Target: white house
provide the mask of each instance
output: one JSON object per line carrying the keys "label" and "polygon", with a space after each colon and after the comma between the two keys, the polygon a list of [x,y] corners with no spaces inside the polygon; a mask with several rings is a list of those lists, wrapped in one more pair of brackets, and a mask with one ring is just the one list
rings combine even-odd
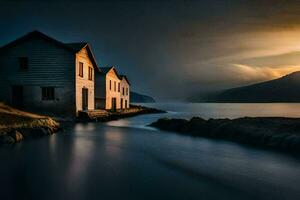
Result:
{"label": "white house", "polygon": [[129,82],[126,76],[121,75],[123,76],[118,75],[118,73],[115,67],[103,67],[105,68],[100,68],[102,72],[96,73],[95,78],[95,95],[96,109],[116,110],[121,109],[129,108],[130,99],[129,98]]}
{"label": "white house", "polygon": [[121,109],[128,109],[130,105],[130,84],[126,76],[124,75],[120,75],[119,77],[121,85],[120,98],[120,105]]}

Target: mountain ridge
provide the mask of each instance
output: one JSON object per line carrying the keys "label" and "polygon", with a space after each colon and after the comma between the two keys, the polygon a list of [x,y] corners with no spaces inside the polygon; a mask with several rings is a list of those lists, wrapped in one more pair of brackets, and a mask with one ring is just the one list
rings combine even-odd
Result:
{"label": "mountain ridge", "polygon": [[300,102],[300,71],[296,71],[276,79],[249,85],[245,86],[228,89],[220,92],[203,97],[202,102],[213,102],[236,103],[257,103],[280,102]]}
{"label": "mountain ridge", "polygon": [[156,102],[154,98],[150,96],[146,95],[131,91],[130,94],[130,96],[131,102],[136,103],[154,103]]}

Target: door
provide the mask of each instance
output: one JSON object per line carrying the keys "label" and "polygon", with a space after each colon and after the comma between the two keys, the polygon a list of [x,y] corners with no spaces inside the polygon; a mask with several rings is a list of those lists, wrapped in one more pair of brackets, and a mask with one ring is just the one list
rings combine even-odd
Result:
{"label": "door", "polygon": [[23,107],[23,86],[19,85],[16,85],[12,86],[12,104],[14,107],[21,108]]}
{"label": "door", "polygon": [[88,110],[88,89],[86,88],[82,88],[82,110]]}
{"label": "door", "polygon": [[112,108],[110,108],[114,111],[116,111],[116,98],[112,98]]}
{"label": "door", "polygon": [[123,98],[121,98],[121,101],[120,106],[122,110],[123,108]]}

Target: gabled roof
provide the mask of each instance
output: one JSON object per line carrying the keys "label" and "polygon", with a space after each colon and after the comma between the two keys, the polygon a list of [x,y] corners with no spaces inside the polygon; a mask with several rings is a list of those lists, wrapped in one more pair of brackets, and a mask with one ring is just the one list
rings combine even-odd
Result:
{"label": "gabled roof", "polygon": [[78,43],[66,43],[64,44],[71,48],[75,51],[77,51],[77,52],[81,50],[83,48],[89,43],[86,42],[82,42]]}
{"label": "gabled roof", "polygon": [[30,32],[23,36],[5,45],[0,48],[0,52],[6,49],[14,46],[20,43],[28,40],[34,38],[41,38],[54,44],[72,52],[73,53],[77,53],[82,49],[85,47],[88,47],[88,52],[91,58],[92,63],[96,66],[97,69],[96,70],[100,72],[100,70],[98,66],[92,51],[90,46],[89,44],[85,42],[77,43],[63,43],[55,39],[54,39],[39,31],[35,30],[35,31]]}
{"label": "gabled roof", "polygon": [[73,49],[65,44],[59,41],[54,39],[39,31],[35,30],[35,31],[30,32],[19,38],[1,47],[0,50],[1,51],[10,47],[12,47],[20,43],[33,38],[42,38],[46,40],[64,48],[71,51],[75,52],[74,49]]}
{"label": "gabled roof", "polygon": [[115,67],[102,67],[100,68],[102,72],[102,73],[106,74],[113,68]]}
{"label": "gabled roof", "polygon": [[120,80],[122,80],[124,78],[130,86],[130,83],[126,75],[119,75],[115,67],[113,66],[109,67],[101,67],[100,69],[102,74],[106,75],[110,70],[114,70],[114,71],[119,79]]}
{"label": "gabled roof", "polygon": [[130,86],[130,83],[126,75],[119,75],[119,79],[122,80],[124,78]]}
{"label": "gabled roof", "polygon": [[100,69],[102,74],[103,73],[105,76],[110,70],[114,70],[115,74],[116,72],[117,77],[119,77],[118,73],[115,67],[111,66],[112,67],[101,67]]}
{"label": "gabled roof", "polygon": [[96,71],[101,72],[101,70],[98,65],[95,58],[92,50],[90,45],[89,45],[87,42],[85,46],[83,46],[79,51],[78,48],[79,49],[78,46],[77,47],[78,49],[77,50],[78,53],[81,49],[86,47],[89,55],[91,57],[91,61],[94,65],[95,66],[95,70],[98,70]]}

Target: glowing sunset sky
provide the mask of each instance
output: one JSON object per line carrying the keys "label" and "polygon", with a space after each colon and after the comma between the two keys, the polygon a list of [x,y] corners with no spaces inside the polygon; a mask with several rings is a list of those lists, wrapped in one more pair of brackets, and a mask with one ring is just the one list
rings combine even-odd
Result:
{"label": "glowing sunset sky", "polygon": [[0,46],[30,31],[37,29],[59,40],[67,42],[78,41],[87,41],[91,43],[100,66],[115,65],[128,75],[135,91],[149,94],[160,99],[183,99],[193,93],[238,86],[276,78],[294,71],[300,70],[300,2],[285,0],[233,0],[181,1],[104,1],[98,2],[94,1],[82,2],[84,1],[46,2],[30,1],[26,3],[19,1],[0,1],[0,15],[1,19]]}

